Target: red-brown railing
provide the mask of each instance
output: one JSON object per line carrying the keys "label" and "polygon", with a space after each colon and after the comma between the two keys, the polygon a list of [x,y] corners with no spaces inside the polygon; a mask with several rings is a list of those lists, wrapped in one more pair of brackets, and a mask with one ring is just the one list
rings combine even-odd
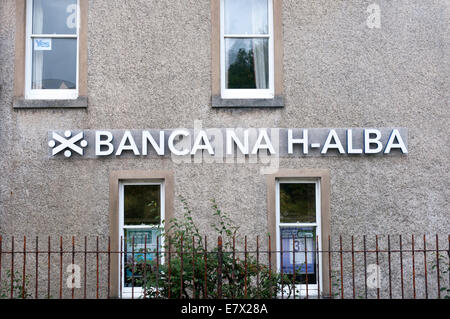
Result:
{"label": "red-brown railing", "polygon": [[[133,298],[264,298],[268,296],[275,298],[353,298],[400,299],[407,298],[450,298],[450,274],[449,270],[450,236],[402,236],[367,236],[361,237],[349,236],[328,237],[319,244],[319,238],[315,238],[314,249],[309,251],[305,240],[304,249],[298,249],[295,244],[300,238],[292,238],[293,246],[286,250],[281,240],[279,250],[274,249],[270,236],[262,242],[258,235],[252,243],[247,236],[240,238],[232,237],[227,245],[220,236],[214,249],[208,250],[208,240],[206,236],[200,240],[181,238],[177,249],[167,244],[165,249],[160,247],[161,239],[157,238],[156,250],[148,251],[146,236],[143,250],[135,251],[135,238],[131,238],[131,252],[126,249],[122,239],[115,250],[110,237],[62,237],[30,238],[0,237],[0,298],[123,298],[125,289],[122,277],[131,271],[131,295],[127,296]],[[286,253],[292,260],[292,264],[297,265],[295,259],[303,255],[304,271],[286,274]],[[155,275],[156,285],[139,292],[139,281],[146,287],[149,272]],[[243,278],[243,293],[229,288],[236,283],[238,277]],[[144,264],[138,278],[136,255],[143,255]],[[132,256],[131,268],[124,267],[124,255]],[[147,264],[149,254],[155,256],[151,264]],[[183,271],[175,275],[175,265]],[[215,285],[213,293],[210,286],[212,279]],[[75,286],[77,270],[79,286]],[[271,281],[274,276],[279,276],[278,281]],[[312,264],[313,274],[307,267]],[[314,262],[307,263],[312,255]],[[211,264],[215,267],[212,275]],[[178,291],[179,295],[174,295],[174,291]],[[266,295],[261,294],[266,288]],[[175,284],[174,278],[180,281]]]}

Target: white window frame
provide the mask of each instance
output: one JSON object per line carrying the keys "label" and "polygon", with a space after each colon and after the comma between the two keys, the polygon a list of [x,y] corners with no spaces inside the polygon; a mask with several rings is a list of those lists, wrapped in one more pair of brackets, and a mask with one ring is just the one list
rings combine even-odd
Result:
{"label": "white window frame", "polygon": [[[316,250],[322,251],[321,207],[320,179],[296,178],[284,178],[282,179],[276,179],[276,251],[280,253],[277,254],[277,271],[280,272],[281,266],[281,258],[280,227],[316,227],[316,236],[318,236],[318,246]],[[316,223],[280,223],[280,184],[284,184],[282,183],[315,184],[316,202]],[[316,282],[315,284],[308,284],[308,295],[313,296],[319,294],[319,288],[317,281],[318,280],[320,285],[320,289],[323,289],[323,277],[321,273],[322,269],[322,254],[319,252],[318,261],[318,267],[316,275]],[[296,291],[299,291],[301,296],[306,296],[306,284],[296,284],[295,287]],[[284,287],[283,291],[284,295],[288,295],[289,287]],[[317,252],[316,254],[316,262],[317,260]],[[313,239],[316,241],[317,238]]]}
{"label": "white window frame", "polygon": [[[273,18],[273,0],[268,0],[268,34],[260,35],[262,34],[235,34],[231,35],[225,34],[225,9],[224,0],[220,0],[220,52],[221,74],[221,97],[224,99],[274,99],[274,61]],[[269,43],[268,53],[269,55],[269,89],[227,89],[226,86],[225,38],[267,38]]]}
{"label": "white window frame", "polygon": [[[160,228],[161,232],[160,241],[161,253],[163,252],[164,242],[164,226],[163,222],[165,217],[165,184],[164,180],[154,180],[150,181],[124,181],[119,183],[119,229],[118,248],[122,247],[122,252],[125,251],[124,233],[124,229],[149,229]],[[128,226],[124,225],[124,185],[160,185],[160,218],[161,222],[159,226],[151,225],[130,225]],[[138,298],[143,296],[144,290],[142,287],[134,286],[136,287],[125,287],[125,273],[124,269],[125,263],[125,253],[122,253],[119,262],[119,282],[122,289],[120,292],[121,298]],[[162,265],[164,262],[164,254],[161,254],[160,260]]]}
{"label": "white window frame", "polygon": [[[33,0],[27,0],[26,12],[26,50],[25,73],[25,99],[55,100],[64,99],[78,99],[79,81],[79,41],[80,19],[80,0],[77,0],[76,34],[32,34],[33,4]],[[76,66],[76,89],[32,89],[32,59],[33,39],[36,38],[68,39],[77,39]]]}

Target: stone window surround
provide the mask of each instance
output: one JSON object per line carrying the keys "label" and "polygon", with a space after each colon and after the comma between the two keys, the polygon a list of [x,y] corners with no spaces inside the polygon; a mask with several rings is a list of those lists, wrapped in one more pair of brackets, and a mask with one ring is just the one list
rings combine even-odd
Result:
{"label": "stone window surround", "polygon": [[211,0],[211,52],[212,106],[214,108],[232,108],[236,107],[251,108],[266,108],[264,107],[275,108],[284,107],[283,86],[283,47],[282,24],[282,0],[273,0],[273,21],[274,53],[274,89],[275,95],[273,99],[221,99],[221,68],[220,63],[221,49],[220,44],[221,40],[220,35],[220,4],[221,0]]}
{"label": "stone window surround", "polygon": [[14,91],[13,108],[17,109],[56,108],[85,108],[88,106],[87,91],[87,38],[88,0],[79,0],[80,12],[79,49],[78,55],[79,61],[78,98],[71,100],[32,100],[24,98],[25,88],[25,74],[26,40],[26,0],[16,0],[16,21],[15,44],[15,58]]}
{"label": "stone window surround", "polygon": [[[164,180],[165,212],[165,220],[168,221],[174,217],[174,177],[172,171],[166,170],[123,170],[119,171],[111,171],[109,179],[109,216],[110,222],[109,233],[111,240],[111,251],[119,251],[119,183],[129,181],[141,181]],[[119,288],[119,254],[111,254],[111,296],[118,298],[120,293]],[[167,232],[168,223],[165,223],[165,231]]]}
{"label": "stone window surround", "polygon": [[[272,174],[266,175],[267,199],[267,205],[268,231],[270,234],[276,234],[276,183],[278,179],[316,179],[320,181],[321,201],[321,239],[322,251],[328,250],[328,237],[331,233],[330,222],[330,171],[327,169],[279,169],[278,171]],[[319,275],[323,284],[320,287],[321,294],[325,296],[329,295],[329,267],[328,254],[323,252],[322,257],[322,270]],[[271,235],[271,249],[274,250],[276,246],[276,239],[274,235]],[[273,269],[276,269],[276,258],[273,258],[272,265]]]}

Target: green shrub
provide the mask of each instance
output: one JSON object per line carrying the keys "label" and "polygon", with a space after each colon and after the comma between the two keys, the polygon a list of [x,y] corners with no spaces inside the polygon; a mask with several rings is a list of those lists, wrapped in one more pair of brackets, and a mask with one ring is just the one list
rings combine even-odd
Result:
{"label": "green shrub", "polygon": [[[281,294],[281,280],[285,288],[284,295],[288,299],[292,291],[292,280],[286,275],[281,275],[269,269],[268,265],[257,262],[256,258],[247,253],[247,257],[233,258],[233,237],[237,234],[238,227],[234,225],[229,217],[220,210],[213,199],[212,203],[213,213],[218,222],[210,225],[223,240],[223,253],[219,255],[216,242],[208,242],[208,251],[205,250],[205,238],[200,233],[192,218],[192,213],[185,200],[181,198],[184,208],[184,217],[182,221],[175,218],[170,221],[169,236],[165,236],[164,245],[165,252],[171,249],[170,260],[167,253],[163,264],[155,260],[135,261],[135,273],[140,273],[134,285],[144,287],[144,294],[146,298],[194,298],[218,298],[218,293],[217,289],[219,280],[218,269],[219,262],[222,258],[222,298],[275,298]],[[181,259],[181,251],[183,255]]]}
{"label": "green shrub", "polygon": [[[29,288],[30,276],[28,275],[25,276],[25,283],[23,280],[22,274],[17,271],[14,272],[12,292],[13,292],[12,298],[16,299],[27,298],[31,297],[31,293],[29,293]],[[7,269],[6,274],[6,278],[3,278],[0,287],[0,299],[7,299],[11,298],[11,271]]]}

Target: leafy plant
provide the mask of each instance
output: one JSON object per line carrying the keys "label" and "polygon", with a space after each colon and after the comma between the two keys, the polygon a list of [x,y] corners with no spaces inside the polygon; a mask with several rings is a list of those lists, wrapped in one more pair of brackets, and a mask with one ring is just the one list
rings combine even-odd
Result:
{"label": "leafy plant", "polygon": [[[164,253],[160,254],[159,259],[155,258],[151,260],[135,260],[135,270],[139,273],[134,285],[144,287],[144,298],[218,298],[218,281],[222,281],[221,298],[275,298],[281,294],[281,287],[283,282],[283,293],[285,298],[290,298],[293,293],[294,284],[291,275],[280,275],[248,253],[238,256],[233,253],[233,242],[239,227],[233,224],[232,220],[218,208],[216,201],[212,201],[213,216],[217,219],[211,226],[216,232],[218,236],[222,236],[223,244],[220,252],[215,243],[205,243],[205,237],[201,234],[192,217],[192,213],[185,199],[181,198],[184,210],[184,215],[182,220],[174,218],[170,222],[170,226],[164,240]],[[149,254],[155,254],[154,250]]]}
{"label": "leafy plant", "polygon": [[[31,293],[29,293],[30,276],[28,275],[25,276],[25,281],[24,281],[21,273],[15,270],[12,280],[12,298],[17,299],[23,298],[27,298],[31,297]],[[11,271],[7,269],[6,274],[6,279],[3,279],[0,286],[0,299],[7,299],[11,298]]]}
{"label": "leafy plant", "polygon": [[[440,282],[444,282],[444,276],[448,275],[450,270],[450,266],[448,263],[446,268],[441,268],[440,266],[439,273],[439,278]],[[441,295],[442,298],[442,293],[446,293],[443,297],[445,299],[450,299],[450,288],[444,286],[443,288],[441,285],[440,289]],[[445,258],[442,254],[438,254],[437,258],[439,263],[439,265],[445,265]],[[432,270],[435,270],[437,267],[437,262],[434,257],[433,259]]]}

